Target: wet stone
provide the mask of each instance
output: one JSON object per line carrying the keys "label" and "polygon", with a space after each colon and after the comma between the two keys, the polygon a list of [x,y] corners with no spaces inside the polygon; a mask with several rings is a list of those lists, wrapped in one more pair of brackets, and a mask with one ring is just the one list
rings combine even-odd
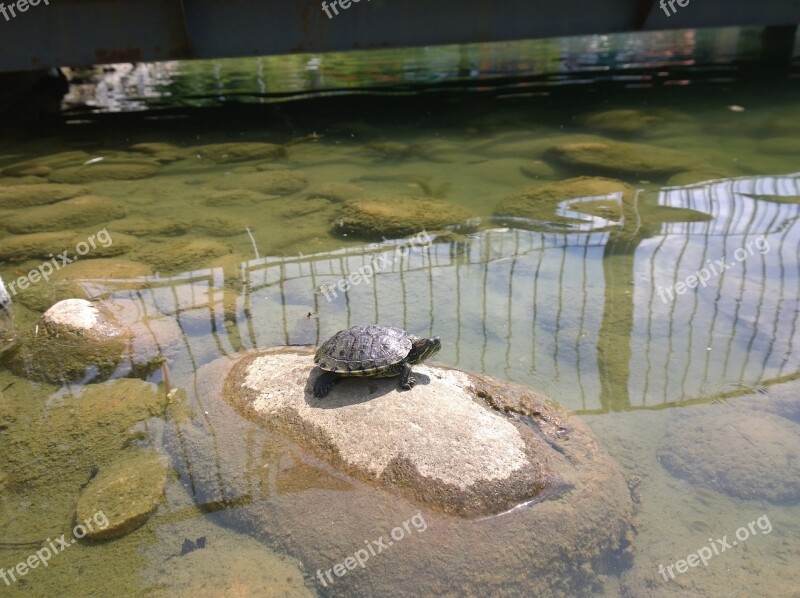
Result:
{"label": "wet stone", "polygon": [[108,522],[106,526],[93,525],[92,529],[87,529],[86,536],[91,539],[106,539],[115,538],[128,534],[144,524],[157,507],[165,489],[167,474],[167,468],[163,459],[154,453],[140,452],[121,458],[103,469],[87,486],[78,500],[76,511],[76,521],[83,523],[88,520],[95,521],[95,515],[102,512]]}
{"label": "wet stone", "polygon": [[283,146],[268,143],[252,142],[245,142],[237,143],[229,143],[209,144],[190,148],[192,152],[202,159],[206,159],[219,164],[260,159],[278,159],[286,157],[286,152]]}
{"label": "wet stone", "polygon": [[284,169],[251,172],[232,175],[224,175],[213,183],[213,187],[218,190],[248,190],[267,195],[289,195],[302,190],[307,186],[307,180],[304,174],[300,171]]}
{"label": "wet stone", "polygon": [[82,184],[95,181],[110,180],[132,180],[150,177],[158,173],[161,168],[160,164],[154,160],[105,159],[94,163],[57,169],[49,177],[49,181],[57,183],[67,183]]}
{"label": "wet stone", "polygon": [[103,379],[112,374],[122,359],[126,347],[131,337],[130,331],[118,322],[114,315],[106,306],[81,299],[68,299],[57,303],[45,312],[36,326],[21,334],[17,344],[2,356],[5,364],[16,374],[29,379],[57,383]]}
{"label": "wet stone", "polygon": [[567,143],[554,146],[547,154],[549,158],[570,167],[613,173],[624,173],[636,176],[665,175],[696,168],[703,161],[699,158],[682,152],[650,145],[619,142],[609,140],[601,142]]}
{"label": "wet stone", "polygon": [[89,195],[85,195],[65,200],[51,205],[35,207],[15,214],[7,218],[5,224],[8,230],[17,234],[69,229],[79,226],[90,226],[94,224],[105,223],[124,217],[127,211],[123,206],[107,198]]}
{"label": "wet stone", "polygon": [[333,225],[334,232],[338,234],[351,234],[367,238],[400,237],[421,232],[451,227],[457,229],[470,230],[475,227],[471,220],[471,214],[464,208],[448,201],[410,196],[394,196],[360,200],[345,204]]}
{"label": "wet stone", "polygon": [[42,184],[18,185],[0,187],[0,208],[23,208],[55,203],[67,199],[86,194],[87,190],[83,187],[74,185],[64,184],[40,183]]}

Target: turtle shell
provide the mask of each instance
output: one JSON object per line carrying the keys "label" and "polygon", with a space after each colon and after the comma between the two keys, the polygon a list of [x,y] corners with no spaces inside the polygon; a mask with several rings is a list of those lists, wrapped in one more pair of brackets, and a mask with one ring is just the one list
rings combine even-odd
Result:
{"label": "turtle shell", "polygon": [[318,348],[314,360],[321,369],[345,375],[366,376],[379,376],[391,367],[405,360],[411,350],[413,342],[417,338],[406,331],[398,328],[374,325],[357,326],[338,332]]}

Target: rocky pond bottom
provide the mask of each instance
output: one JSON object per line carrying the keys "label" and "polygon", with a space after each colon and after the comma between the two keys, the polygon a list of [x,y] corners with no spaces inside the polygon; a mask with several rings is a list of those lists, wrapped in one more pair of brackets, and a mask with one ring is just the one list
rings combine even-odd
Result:
{"label": "rocky pond bottom", "polygon": [[[478,586],[488,593],[523,587],[533,593],[584,594],[602,587],[602,580],[628,557],[635,530],[635,506],[621,469],[597,444],[588,428],[542,395],[519,386],[451,369],[416,366],[417,387],[401,392],[396,379],[345,379],[324,399],[315,399],[310,389],[317,374],[310,348],[281,347],[214,361],[197,371],[186,406],[197,415],[178,422],[166,442],[184,484],[193,488],[196,500],[207,509],[218,511],[224,521],[300,559],[320,591],[344,595],[467,593]],[[399,589],[396,579],[414,580]]]}

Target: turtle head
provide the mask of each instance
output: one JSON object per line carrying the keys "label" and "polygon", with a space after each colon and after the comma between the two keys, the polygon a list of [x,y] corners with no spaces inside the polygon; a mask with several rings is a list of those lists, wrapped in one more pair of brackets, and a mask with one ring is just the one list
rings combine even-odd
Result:
{"label": "turtle head", "polygon": [[410,351],[406,359],[409,364],[413,365],[421,362],[435,354],[441,349],[441,342],[439,336],[431,338],[423,338],[414,340]]}

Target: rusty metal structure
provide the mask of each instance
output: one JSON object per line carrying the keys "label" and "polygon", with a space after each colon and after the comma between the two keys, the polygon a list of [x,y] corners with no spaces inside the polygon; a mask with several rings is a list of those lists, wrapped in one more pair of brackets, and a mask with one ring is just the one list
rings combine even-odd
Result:
{"label": "rusty metal structure", "polygon": [[794,27],[800,20],[800,4],[795,0],[700,2],[696,0],[608,0],[601,2],[586,0],[543,1],[439,0],[435,3],[415,0],[229,0],[4,0],[0,5],[0,72],[124,62],[158,61],[449,44],[687,28],[753,25],[778,28],[781,40],[794,40]]}

